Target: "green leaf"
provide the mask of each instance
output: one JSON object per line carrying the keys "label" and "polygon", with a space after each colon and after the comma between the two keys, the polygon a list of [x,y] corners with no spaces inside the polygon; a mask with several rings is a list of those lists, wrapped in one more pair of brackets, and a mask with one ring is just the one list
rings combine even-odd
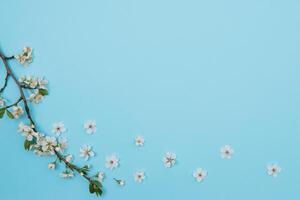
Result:
{"label": "green leaf", "polygon": [[90,193],[94,193],[98,196],[101,196],[103,191],[102,190],[102,185],[99,181],[95,180],[94,180],[92,181],[91,181],[89,185],[89,189]]}
{"label": "green leaf", "polygon": [[39,89],[39,94],[43,96],[45,96],[49,94],[48,90],[46,89]]}
{"label": "green leaf", "polygon": [[90,193],[94,193],[95,192],[94,188],[94,184],[92,183],[90,183],[89,186],[89,191]]}
{"label": "green leaf", "polygon": [[3,117],[5,113],[6,108],[5,110],[5,108],[1,108],[0,111],[0,119],[3,118]]}
{"label": "green leaf", "polygon": [[24,146],[25,150],[29,150],[31,145],[31,142],[27,140],[24,141]]}
{"label": "green leaf", "polygon": [[10,119],[14,119],[14,115],[8,110],[6,110],[7,115]]}
{"label": "green leaf", "polygon": [[89,189],[90,193],[95,193],[97,196],[101,196],[102,194],[102,185],[99,181],[95,180],[94,180],[90,182]]}

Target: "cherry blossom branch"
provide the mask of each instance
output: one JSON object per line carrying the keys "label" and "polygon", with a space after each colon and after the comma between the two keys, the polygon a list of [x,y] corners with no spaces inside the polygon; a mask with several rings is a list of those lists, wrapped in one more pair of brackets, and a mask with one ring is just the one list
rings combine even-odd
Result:
{"label": "cherry blossom branch", "polygon": [[[30,108],[23,89],[38,89],[39,93],[43,96],[48,94],[47,90],[43,88],[37,88],[37,86],[31,87],[20,83],[18,79],[11,69],[7,61],[15,58],[15,59],[19,60],[20,58],[22,64],[26,62],[21,56],[17,57],[16,56],[6,57],[4,55],[1,51],[0,53],[0,57],[4,65],[6,72],[5,83],[3,88],[1,88],[1,94],[7,86],[8,77],[12,77],[13,80],[19,91],[20,97],[16,102],[10,105],[0,108],[0,114],[2,114],[1,119],[5,111],[7,112],[9,117],[13,119],[14,115],[7,110],[7,109],[11,107],[16,106],[22,101],[25,109],[26,116],[30,122],[31,126],[30,125],[29,131],[31,128],[35,135],[30,137],[31,141],[26,139],[24,145],[25,149],[29,150],[31,148],[32,142],[36,142],[31,138],[38,139],[38,133],[35,122],[31,114]],[[89,187],[90,193],[95,193],[97,196],[102,194],[102,184],[92,176],[92,177],[88,176],[89,167],[86,165],[83,167],[79,167],[68,161],[64,155],[63,155],[57,150],[58,146],[56,145],[50,144],[50,149],[60,162],[64,162],[66,169],[70,169],[71,171],[75,171],[79,174],[89,182]],[[30,49],[29,55],[31,55],[31,48],[23,48],[26,50]],[[26,51],[23,56],[28,56]],[[31,56],[29,56],[29,57],[31,63]],[[24,127],[27,128],[29,127]]]}

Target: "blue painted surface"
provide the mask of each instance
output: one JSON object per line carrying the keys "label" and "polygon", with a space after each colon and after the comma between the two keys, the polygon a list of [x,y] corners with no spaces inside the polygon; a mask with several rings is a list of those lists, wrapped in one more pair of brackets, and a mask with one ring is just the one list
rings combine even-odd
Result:
{"label": "blue painted surface", "polygon": [[[12,61],[17,74],[45,75],[50,82],[50,96],[41,104],[33,108],[35,118],[44,132],[50,132],[52,123],[62,120],[69,130],[66,135],[70,142],[69,152],[77,156],[76,163],[84,162],[78,156],[80,146],[85,143],[92,145],[98,155],[90,161],[95,170],[101,169],[106,172],[104,199],[162,199],[197,199],[234,200],[270,199],[274,200],[299,199],[300,166],[299,153],[300,135],[300,81],[299,76],[300,28],[299,1],[259,0],[246,1],[230,0],[197,1],[193,0],[157,0],[147,1],[135,0],[74,1],[1,0],[1,24],[0,39],[1,49],[9,55],[18,52],[25,44],[35,48],[35,61],[29,68],[24,69]],[[23,139],[16,131],[17,123],[5,119],[0,121],[1,138],[0,143],[1,157],[0,200],[98,199],[88,193],[87,184],[81,178],[65,181],[58,177],[59,171],[48,171],[47,166],[49,159],[37,157],[23,150]],[[165,169],[160,159],[167,150],[177,152],[179,163],[172,169]],[[104,168],[104,157],[113,153],[120,155],[121,167],[112,172]],[[231,144],[236,151],[232,160],[220,160],[219,149],[223,144]],[[85,134],[82,125],[86,119],[96,119],[99,131],[91,137]],[[279,163],[283,170],[277,179],[267,176],[265,166],[273,162]],[[199,185],[190,175],[197,166],[208,170],[208,177]],[[141,186],[133,181],[133,172],[144,169],[148,177]],[[133,143],[134,137],[140,134],[145,136],[146,145],[138,150]],[[127,187],[120,188],[112,181],[113,177],[127,179]],[[6,96],[17,95],[16,91],[11,87]]]}

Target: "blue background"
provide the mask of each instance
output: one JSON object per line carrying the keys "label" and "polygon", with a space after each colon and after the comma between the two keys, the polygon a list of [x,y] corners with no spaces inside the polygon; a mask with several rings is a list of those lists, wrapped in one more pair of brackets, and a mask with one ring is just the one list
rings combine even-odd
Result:
{"label": "blue background", "polygon": [[[43,103],[33,108],[34,116],[43,132],[49,133],[54,122],[63,121],[69,130],[67,135],[70,145],[69,152],[77,156],[76,163],[84,163],[78,156],[80,146],[85,143],[93,146],[98,155],[89,162],[94,165],[93,170],[104,170],[107,174],[104,199],[142,199],[173,200],[186,199],[243,200],[262,199],[300,199],[300,162],[299,158],[300,128],[300,67],[299,55],[300,49],[300,2],[296,0],[281,1],[277,0],[213,0],[209,1],[187,0],[102,0],[74,1],[1,0],[1,24],[0,39],[1,49],[8,55],[18,53],[26,44],[35,48],[35,62],[25,70],[17,62],[10,62],[17,74],[45,75],[50,82],[50,94]],[[16,131],[18,122],[5,119],[0,121],[0,143],[1,157],[0,200],[97,199],[89,194],[86,182],[81,178],[65,181],[58,176],[60,170],[52,172],[46,168],[50,159],[37,157],[23,150],[23,139]],[[104,168],[105,156],[115,153],[121,158],[121,167],[114,171],[110,171]],[[178,156],[178,164],[172,169],[165,169],[161,160],[166,151],[174,151]],[[236,152],[232,160],[221,160],[218,149],[225,144],[231,144]],[[276,162],[284,169],[276,180],[266,174],[266,164]],[[96,119],[99,132],[91,136],[84,133],[83,124],[87,119]],[[191,174],[196,167],[204,167],[208,172],[208,176],[203,183],[196,183]],[[137,170],[145,170],[148,179],[142,184],[136,184],[133,179],[133,173]],[[141,133],[147,141],[143,148],[134,147],[133,138]],[[113,182],[112,177],[127,179],[127,187],[120,188]],[[5,96],[17,96],[11,81],[9,91]],[[5,73],[1,66],[1,74]]]}

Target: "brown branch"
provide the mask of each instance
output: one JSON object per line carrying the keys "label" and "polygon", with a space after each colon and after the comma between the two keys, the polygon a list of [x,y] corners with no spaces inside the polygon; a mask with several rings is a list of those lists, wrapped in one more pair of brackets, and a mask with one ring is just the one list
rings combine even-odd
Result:
{"label": "brown branch", "polygon": [[9,76],[10,76],[8,72],[6,72],[6,74],[4,84],[2,88],[0,90],[0,94],[4,92],[5,88],[7,87]]}
{"label": "brown branch", "polygon": [[4,64],[6,70],[9,75],[11,76],[18,88],[20,93],[20,95],[24,104],[25,110],[26,113],[29,120],[32,126],[33,125],[34,127],[35,132],[36,130],[35,131],[36,126],[35,128],[35,123],[31,115],[30,111],[25,95],[21,86],[18,80],[11,70],[9,66],[5,56],[0,52],[0,57],[2,60]]}
{"label": "brown branch", "polygon": [[55,154],[58,158],[58,159],[64,162],[66,166],[70,169],[74,169],[82,176],[90,182],[93,180],[88,176],[84,174],[82,174],[82,170],[79,167],[75,166],[74,167],[73,163],[71,167],[71,163],[70,163],[65,159],[63,155],[62,155],[57,151],[54,148],[54,152]]}
{"label": "brown branch", "polygon": [[4,107],[1,109],[7,109],[14,106],[18,105],[18,103],[22,101],[22,100],[21,96],[16,102],[10,105]]}
{"label": "brown branch", "polygon": [[[19,83],[18,79],[17,78],[13,73],[9,66],[7,61],[13,58],[14,57],[5,57],[0,51],[0,57],[2,61],[4,64],[8,76],[11,76],[19,90],[20,94],[20,99],[15,103],[16,104],[22,101],[24,105],[27,117],[30,122],[33,126],[33,130],[36,132],[38,132],[36,128],[35,123],[31,115],[29,106],[23,90],[23,85]],[[83,174],[81,168],[78,167],[73,164],[72,164],[65,159],[63,155],[61,155],[58,151],[57,152],[53,146],[55,154],[59,160],[63,161],[65,164],[67,168],[76,170],[79,174],[91,183],[92,182],[92,178],[85,174]],[[13,106],[15,104],[11,105],[9,107]]]}

